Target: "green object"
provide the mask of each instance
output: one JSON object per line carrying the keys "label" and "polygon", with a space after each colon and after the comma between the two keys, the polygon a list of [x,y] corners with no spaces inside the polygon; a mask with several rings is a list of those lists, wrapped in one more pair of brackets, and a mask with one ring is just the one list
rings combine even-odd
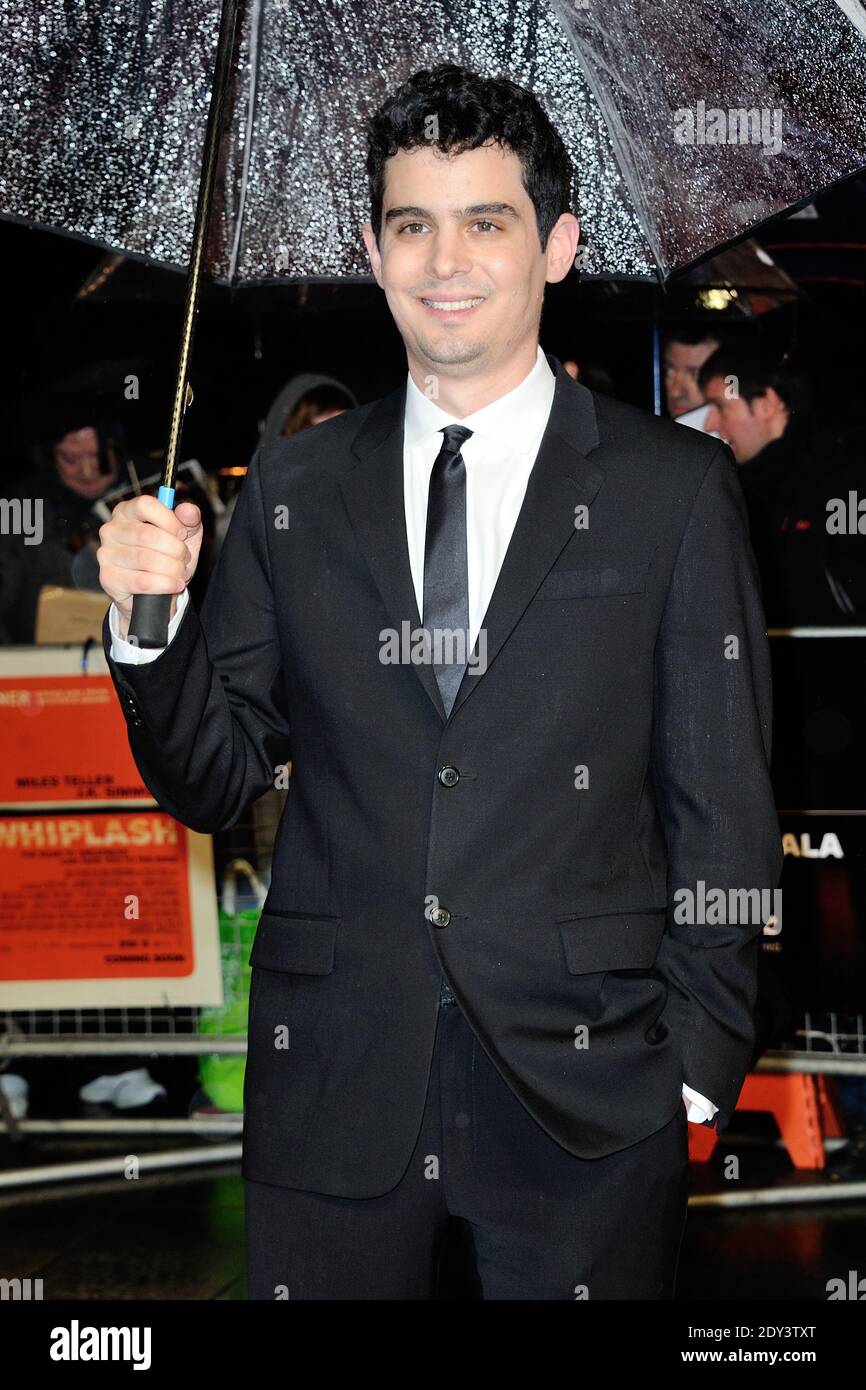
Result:
{"label": "green object", "polygon": [[[201,1009],[199,1021],[199,1033],[246,1037],[247,1031],[250,978],[249,955],[261,912],[260,908],[231,913],[221,907],[219,914],[220,943],[224,1002],[221,1008]],[[199,1082],[215,1106],[222,1111],[235,1113],[243,1111],[243,1089],[246,1059],[245,1055],[208,1054],[201,1057],[199,1063]]]}

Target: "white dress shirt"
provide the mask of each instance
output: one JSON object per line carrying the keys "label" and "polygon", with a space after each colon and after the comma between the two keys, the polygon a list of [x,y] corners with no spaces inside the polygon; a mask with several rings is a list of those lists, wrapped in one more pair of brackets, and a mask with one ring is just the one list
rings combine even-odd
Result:
{"label": "white dress shirt", "polygon": [[[473,647],[497,579],[520,510],[552,405],[556,380],[539,345],[535,366],[518,386],[504,396],[457,422],[474,432],[461,448],[466,476],[467,569],[469,600],[469,649]],[[404,441],[404,495],[410,563],[419,612],[423,622],[423,584],[428,496],[433,465],[443,443],[442,427],[456,422],[419,388],[408,375]]]}
{"label": "white dress shirt", "polygon": [[[518,386],[488,405],[459,420],[444,411],[407,376],[403,459],[404,499],[409,557],[419,614],[423,622],[423,584],[428,491],[433,464],[443,442],[442,427],[456,422],[474,431],[461,448],[466,474],[467,570],[469,595],[470,649],[474,646],[522,505],[529,478],[552,407],[556,379],[539,344],[535,365]],[[162,649],[141,649],[119,637],[117,608],[111,604],[109,622],[112,636],[111,655],[115,661],[137,663],[157,659]],[[700,1123],[712,1118],[718,1107],[684,1083],[682,1090],[688,1105],[688,1120]],[[177,612],[169,625],[169,642],[173,638],[188,603],[187,590],[178,596]]]}

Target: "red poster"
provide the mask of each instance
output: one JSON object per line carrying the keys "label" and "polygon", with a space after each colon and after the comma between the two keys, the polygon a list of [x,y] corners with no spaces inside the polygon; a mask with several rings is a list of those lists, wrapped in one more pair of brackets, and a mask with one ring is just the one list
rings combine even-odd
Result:
{"label": "red poster", "polygon": [[108,806],[142,801],[153,805],[153,799],[141,779],[129,749],[126,726],[110,676],[102,674],[0,676],[0,722],[2,726],[2,757],[0,761],[0,807],[46,807],[68,805]]}
{"label": "red poster", "polygon": [[133,812],[0,817],[0,977],[3,981],[168,979],[193,975],[195,964],[190,856],[191,832],[159,810]]}

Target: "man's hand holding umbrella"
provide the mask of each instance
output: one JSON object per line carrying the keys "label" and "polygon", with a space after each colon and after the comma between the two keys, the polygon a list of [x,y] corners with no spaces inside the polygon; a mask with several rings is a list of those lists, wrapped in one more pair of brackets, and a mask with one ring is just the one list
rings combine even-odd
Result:
{"label": "man's hand holding umbrella", "polygon": [[189,584],[196,572],[203,536],[200,507],[190,502],[182,502],[172,511],[153,496],[142,495],[120,503],[115,507],[110,520],[100,528],[100,545],[97,555],[100,568],[100,585],[120,610],[120,636],[127,637],[134,596],[144,594],[171,594],[171,618],[175,614],[177,597]]}

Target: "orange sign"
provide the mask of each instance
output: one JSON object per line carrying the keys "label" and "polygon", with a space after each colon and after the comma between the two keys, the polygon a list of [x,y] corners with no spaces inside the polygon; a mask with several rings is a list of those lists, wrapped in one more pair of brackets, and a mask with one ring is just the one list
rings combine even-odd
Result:
{"label": "orange sign", "polygon": [[195,967],[189,863],[189,831],[166,814],[158,811],[124,813],[66,814],[0,817],[0,977],[3,981],[164,978],[192,975]]}
{"label": "orange sign", "polygon": [[63,805],[113,806],[143,801],[152,805],[154,800],[143,783],[129,749],[126,726],[110,675],[0,676],[0,720],[2,724],[2,757],[0,761],[0,807],[57,807]]}

